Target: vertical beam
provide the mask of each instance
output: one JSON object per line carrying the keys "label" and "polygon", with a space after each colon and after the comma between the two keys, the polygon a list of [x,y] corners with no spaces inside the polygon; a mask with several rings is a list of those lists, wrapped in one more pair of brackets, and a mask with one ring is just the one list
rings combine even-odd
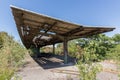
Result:
{"label": "vertical beam", "polygon": [[55,44],[53,44],[53,54],[55,54]]}
{"label": "vertical beam", "polygon": [[67,64],[68,62],[68,44],[67,46],[68,42],[67,37],[64,37],[63,47],[64,49],[63,48],[64,52],[64,63]]}
{"label": "vertical beam", "polygon": [[38,58],[40,55],[40,47],[36,47],[36,57]]}

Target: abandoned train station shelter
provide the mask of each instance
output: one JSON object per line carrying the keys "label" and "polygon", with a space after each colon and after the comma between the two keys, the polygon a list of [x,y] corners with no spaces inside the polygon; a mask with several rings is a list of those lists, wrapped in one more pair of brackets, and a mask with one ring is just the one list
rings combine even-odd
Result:
{"label": "abandoned train station shelter", "polygon": [[[111,31],[115,29],[116,28],[100,27],[93,27],[81,25],[76,24],[64,21],[54,18],[40,14],[27,10],[19,8],[12,6],[11,7],[15,22],[16,22],[17,29],[19,33],[21,39],[24,45],[27,49],[31,47],[31,45],[34,45],[39,52],[39,50],[40,48],[47,45],[54,45],[57,43],[59,43],[63,42],[64,55],[65,63],[67,63],[68,48],[67,43],[70,39],[71,40],[79,38],[83,38],[94,35],[102,33]],[[54,46],[53,47],[53,53],[55,49]]]}

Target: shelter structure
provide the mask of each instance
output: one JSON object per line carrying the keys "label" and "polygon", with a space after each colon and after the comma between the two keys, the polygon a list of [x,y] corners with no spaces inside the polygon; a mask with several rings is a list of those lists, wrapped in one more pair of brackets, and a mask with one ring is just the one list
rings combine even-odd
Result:
{"label": "shelter structure", "polygon": [[[68,22],[54,18],[44,15],[40,14],[27,10],[12,6],[11,7],[15,22],[16,22],[17,29],[19,33],[21,39],[24,45],[27,49],[31,47],[31,45],[34,45],[39,52],[39,50],[40,48],[47,45],[53,45],[53,47],[56,43],[60,43],[63,42],[64,55],[65,63],[67,63],[68,47],[68,41],[71,40],[79,38],[83,38],[94,35],[110,31],[114,30],[116,28],[104,27],[95,27],[80,25],[69,22]],[[55,48],[53,48],[53,52],[55,52]]]}

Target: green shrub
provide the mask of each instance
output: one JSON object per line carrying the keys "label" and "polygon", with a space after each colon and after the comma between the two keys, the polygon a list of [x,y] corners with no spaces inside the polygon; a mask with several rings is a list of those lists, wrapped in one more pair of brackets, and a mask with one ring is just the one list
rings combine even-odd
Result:
{"label": "green shrub", "polygon": [[79,74],[80,72],[79,76],[80,80],[96,80],[96,74],[101,71],[102,68],[100,64],[94,63],[95,64],[89,63],[85,63],[79,62],[77,66],[79,70]]}
{"label": "green shrub", "polygon": [[11,80],[11,76],[12,77],[14,73],[14,69],[10,68],[7,68],[3,67],[5,68],[0,68],[0,80]]}
{"label": "green shrub", "polygon": [[84,47],[84,52],[83,50],[84,54],[82,54],[80,58],[79,59],[78,64],[77,62],[77,66],[79,70],[80,76],[79,74],[80,80],[96,80],[96,74],[101,71],[102,67],[101,65],[97,63],[93,63],[94,60],[97,59],[97,54],[94,54],[94,47],[92,51],[91,49],[86,47],[85,49]]}
{"label": "green shrub", "polygon": [[108,53],[107,52],[106,59],[111,59],[116,61],[120,61],[120,44],[117,44],[115,48],[112,49],[112,52]]}
{"label": "green shrub", "polygon": [[25,54],[27,50],[19,43],[16,41],[15,41],[13,37],[8,35],[8,34],[4,32],[0,32],[0,46],[1,44],[0,51],[0,80],[10,80],[14,73],[17,69],[22,63],[22,61],[24,58]]}
{"label": "green shrub", "polygon": [[84,51],[82,52],[88,56],[89,56],[93,57],[89,59],[92,61],[97,61],[104,60],[107,53],[111,52],[112,50],[115,46],[114,42],[111,38],[106,36],[102,34],[98,34],[100,35],[96,35],[91,37],[79,39],[76,41],[78,41],[78,45],[80,45]]}

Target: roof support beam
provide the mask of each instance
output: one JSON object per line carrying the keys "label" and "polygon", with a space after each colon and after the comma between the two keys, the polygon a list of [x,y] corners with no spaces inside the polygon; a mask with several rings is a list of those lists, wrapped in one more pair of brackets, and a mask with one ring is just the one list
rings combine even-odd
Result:
{"label": "roof support beam", "polygon": [[78,32],[83,30],[83,26],[78,27],[80,28],[76,28],[64,34],[64,35],[69,36]]}
{"label": "roof support beam", "polygon": [[[25,23],[28,24],[35,23],[34,24],[36,26],[39,24],[43,24],[44,22],[37,21],[29,19],[23,18]],[[61,28],[66,30],[70,30],[70,29],[66,27],[58,26],[56,25],[57,28]],[[32,24],[32,25],[33,25],[33,24]]]}
{"label": "roof support beam", "polygon": [[[53,24],[49,26],[48,24],[48,28],[49,27],[44,33],[40,34],[40,37],[35,39],[34,41],[33,41],[36,46],[36,43],[37,45],[36,40],[41,41],[41,37],[45,35],[46,35],[47,32],[51,29],[52,29],[52,28],[56,23],[55,21]],[[41,27],[45,26],[47,24],[43,24]],[[44,42],[43,40],[42,42]]]}
{"label": "roof support beam", "polygon": [[39,38],[39,39],[51,29],[52,29],[52,27],[58,22],[55,22],[51,25],[50,26]]}
{"label": "roof support beam", "polygon": [[85,35],[87,37],[88,36],[95,35],[101,32],[99,31],[101,30],[93,30],[91,31],[86,33],[81,35],[81,36]]}
{"label": "roof support beam", "polygon": [[[96,30],[96,29],[89,32],[83,33],[83,34],[75,35],[75,36],[70,36],[70,37],[68,37],[70,41],[71,39],[84,38],[92,35],[95,35],[97,33],[97,34],[100,33],[100,30]],[[99,32],[97,33],[97,32]],[[102,32],[101,33],[102,33]]]}
{"label": "roof support beam", "polygon": [[[15,14],[14,18],[19,22],[15,24],[18,26],[17,29],[21,39],[24,45],[25,45],[26,42],[24,41],[26,40],[24,36],[22,35],[22,31],[21,27],[25,28],[24,27],[23,16],[25,14],[16,12],[13,11],[14,16]],[[28,48],[27,45],[26,48]],[[16,19],[16,17],[17,17],[17,18]]]}
{"label": "roof support beam", "polygon": [[72,38],[76,39],[79,38],[83,38],[94,35],[99,34],[104,32],[103,30],[103,32],[100,30],[92,30],[92,31],[81,34],[69,37],[71,38],[69,39],[74,39]]}

